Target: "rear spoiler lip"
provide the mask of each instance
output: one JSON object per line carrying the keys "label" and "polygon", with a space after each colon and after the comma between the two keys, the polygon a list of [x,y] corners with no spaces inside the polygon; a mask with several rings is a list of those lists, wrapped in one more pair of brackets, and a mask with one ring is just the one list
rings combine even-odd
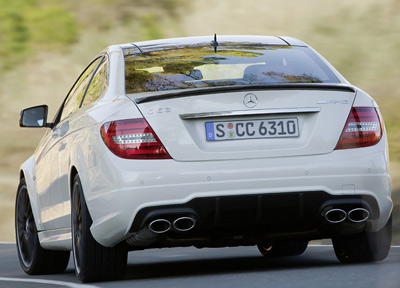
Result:
{"label": "rear spoiler lip", "polygon": [[180,90],[161,94],[135,98],[134,101],[138,104],[146,103],[151,102],[168,99],[186,97],[195,96],[214,93],[225,93],[245,91],[254,91],[277,90],[331,90],[343,92],[356,92],[356,88],[350,85],[344,84],[336,84],[314,83],[296,83],[294,84],[281,84],[259,85],[246,85],[236,86],[214,87]]}

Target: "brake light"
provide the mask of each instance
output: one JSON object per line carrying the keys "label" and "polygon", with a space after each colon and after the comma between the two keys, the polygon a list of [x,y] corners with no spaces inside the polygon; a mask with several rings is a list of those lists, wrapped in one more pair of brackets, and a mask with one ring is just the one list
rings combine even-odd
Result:
{"label": "brake light", "polygon": [[382,127],[377,110],[373,107],[353,107],[350,113],[345,126],[335,150],[342,149],[356,148],[363,147],[371,146],[377,144],[380,140],[382,136]]}
{"label": "brake light", "polygon": [[103,124],[101,128],[101,137],[108,148],[116,155],[122,158],[131,159],[172,159],[163,145],[146,120],[142,118],[137,119],[133,119],[114,121]]}

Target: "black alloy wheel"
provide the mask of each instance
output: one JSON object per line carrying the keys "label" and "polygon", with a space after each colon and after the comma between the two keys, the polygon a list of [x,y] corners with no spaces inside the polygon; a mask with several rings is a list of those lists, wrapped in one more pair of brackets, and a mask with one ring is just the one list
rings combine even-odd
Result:
{"label": "black alloy wheel", "polygon": [[368,232],[364,231],[360,233],[347,235],[335,235],[332,239],[335,253],[338,260],[343,263],[356,263],[382,261],[388,256],[391,247],[392,231],[392,216],[390,216],[389,220],[383,228],[375,232]]}
{"label": "black alloy wheel", "polygon": [[37,230],[29,197],[27,186],[24,178],[22,178],[18,187],[16,199],[15,212],[15,229],[17,249],[18,256],[22,269],[28,274],[33,275],[62,273],[66,268],[68,264],[70,255],[70,251],[59,251],[43,249],[40,244]]}
{"label": "black alloy wheel", "polygon": [[73,245],[73,252],[75,269],[78,276],[82,272],[80,266],[82,261],[83,255],[82,256],[83,251],[81,247],[82,221],[82,215],[80,194],[80,188],[79,183],[75,181],[73,189],[74,196],[72,206],[73,204],[73,210],[72,208],[73,213],[72,217],[73,223],[72,227]]}
{"label": "black alloy wheel", "polygon": [[80,281],[85,282],[94,282],[116,280],[123,278],[126,269],[127,259],[127,253],[126,243],[123,242],[111,248],[102,246],[93,237],[90,231],[90,227],[93,222],[88,210],[84,196],[80,179],[78,175],[76,175],[73,182],[72,191],[71,218],[72,224],[73,254],[74,258],[75,272]]}

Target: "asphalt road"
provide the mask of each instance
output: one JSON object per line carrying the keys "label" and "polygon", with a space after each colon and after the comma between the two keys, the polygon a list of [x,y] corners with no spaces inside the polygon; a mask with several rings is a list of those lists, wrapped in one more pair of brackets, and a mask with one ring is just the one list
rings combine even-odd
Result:
{"label": "asphalt road", "polygon": [[282,287],[329,288],[400,288],[400,247],[392,247],[389,257],[385,261],[368,264],[346,265],[341,264],[337,261],[331,246],[310,246],[302,256],[271,259],[262,258],[256,247],[247,247],[199,250],[194,248],[160,249],[133,252],[129,254],[127,273],[123,281],[86,284],[81,284],[76,279],[71,260],[66,273],[55,275],[27,276],[20,268],[17,257],[15,244],[0,244],[0,287],[22,287],[27,288],[68,287],[75,288],[108,287],[116,288],[121,287],[154,287],[171,288],[188,287],[192,288],[225,287],[269,287],[278,288]]}

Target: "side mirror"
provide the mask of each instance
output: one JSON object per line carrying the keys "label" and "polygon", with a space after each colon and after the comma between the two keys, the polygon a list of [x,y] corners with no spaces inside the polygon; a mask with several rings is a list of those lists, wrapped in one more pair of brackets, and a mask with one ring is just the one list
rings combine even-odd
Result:
{"label": "side mirror", "polygon": [[42,106],[37,106],[25,109],[21,111],[20,115],[20,119],[19,121],[20,127],[31,127],[36,128],[47,127],[51,128],[52,127],[52,123],[47,123],[48,106],[46,105],[40,105]]}

